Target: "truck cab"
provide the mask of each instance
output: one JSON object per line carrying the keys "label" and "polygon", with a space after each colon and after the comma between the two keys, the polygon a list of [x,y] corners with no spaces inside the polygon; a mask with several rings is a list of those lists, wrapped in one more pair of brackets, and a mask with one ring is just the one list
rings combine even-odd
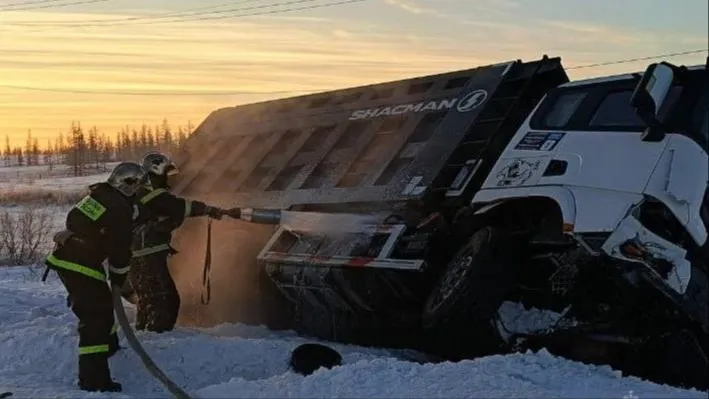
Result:
{"label": "truck cab", "polygon": [[684,294],[691,274],[689,264],[684,258],[687,253],[707,248],[707,227],[709,223],[709,165],[707,156],[709,143],[707,73],[706,66],[682,67],[661,63],[651,65],[644,75],[630,74],[567,83],[547,94],[520,128],[493,168],[473,200],[473,206],[490,208],[490,204],[499,204],[514,198],[543,197],[552,199],[559,207],[563,232],[574,236],[594,253],[603,252],[611,256],[634,261],[620,245],[630,238],[629,234],[646,237],[651,247],[665,251],[657,256],[671,259],[675,265],[674,276],[665,281],[676,293]]}
{"label": "truck cab", "polygon": [[[616,344],[622,341],[635,348],[618,357],[638,370],[648,363],[661,364],[664,375],[682,376],[669,383],[706,388],[706,373],[709,369],[707,338],[709,331],[709,257],[707,232],[709,228],[709,85],[707,64],[688,67],[661,62],[649,65],[645,72],[568,82],[547,93],[513,136],[470,203],[476,217],[484,220],[484,229],[498,231],[523,230],[523,246],[509,241],[502,244],[509,252],[524,247],[525,255],[517,258],[517,265],[501,257],[480,260],[474,268],[484,268],[488,262],[508,271],[505,277],[500,271],[488,284],[512,293],[511,282],[501,283],[504,277],[526,286],[530,280],[543,280],[536,288],[550,305],[554,301],[564,304],[556,309],[564,314],[545,335],[578,335]],[[493,297],[482,283],[470,303]],[[693,345],[678,349],[670,342],[678,336]],[[656,353],[657,357],[627,360],[641,352]],[[477,246],[477,251],[492,252],[489,248]],[[673,358],[673,350],[686,360]],[[651,349],[647,342],[661,342]]]}

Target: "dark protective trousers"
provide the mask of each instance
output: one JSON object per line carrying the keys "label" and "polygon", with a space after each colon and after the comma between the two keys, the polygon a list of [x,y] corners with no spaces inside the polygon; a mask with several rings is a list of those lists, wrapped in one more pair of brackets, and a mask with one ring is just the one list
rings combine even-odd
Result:
{"label": "dark protective trousers", "polygon": [[68,292],[70,308],[79,320],[78,326],[79,344],[78,369],[79,384],[87,386],[105,386],[111,382],[108,360],[119,348],[118,344],[117,327],[114,321],[111,291],[107,283],[73,271],[58,269],[56,272]]}
{"label": "dark protective trousers", "polygon": [[167,265],[168,251],[133,258],[131,262],[131,268],[128,275],[128,279],[137,297],[136,329],[157,332],[163,332],[173,330],[179,313],[180,303],[180,297]]}

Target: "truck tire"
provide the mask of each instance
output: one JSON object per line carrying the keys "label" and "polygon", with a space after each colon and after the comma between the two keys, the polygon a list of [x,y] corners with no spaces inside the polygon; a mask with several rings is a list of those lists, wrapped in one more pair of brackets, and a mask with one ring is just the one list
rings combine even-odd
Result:
{"label": "truck tire", "polygon": [[[475,231],[466,244],[462,246],[448,264],[446,269],[434,286],[425,302],[422,314],[423,329],[427,331],[431,340],[443,344],[458,341],[452,350],[459,353],[472,352],[478,355],[495,352],[490,346],[501,345],[502,341],[494,326],[497,311],[515,282],[513,276],[518,263],[514,257],[518,251],[513,239],[499,227],[487,226]],[[474,342],[475,348],[461,348],[461,341]],[[461,340],[454,339],[453,335],[461,335]],[[446,354],[451,350],[441,349]],[[440,335],[440,339],[435,338]]]}

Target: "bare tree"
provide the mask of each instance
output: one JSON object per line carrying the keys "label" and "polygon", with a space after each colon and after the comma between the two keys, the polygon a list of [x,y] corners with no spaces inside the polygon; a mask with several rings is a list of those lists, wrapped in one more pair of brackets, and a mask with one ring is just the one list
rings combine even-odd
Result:
{"label": "bare tree", "polygon": [[69,148],[68,164],[72,167],[74,176],[82,176],[86,159],[86,143],[85,136],[81,127],[80,123],[74,123],[73,121],[71,128],[71,134],[68,140]]}
{"label": "bare tree", "polygon": [[42,207],[27,207],[20,215],[14,216],[7,211],[0,212],[0,264],[21,265],[37,262],[42,256],[48,245],[51,226],[51,212]]}
{"label": "bare tree", "polygon": [[12,165],[11,159],[13,154],[13,151],[10,144],[9,135],[6,134],[5,140],[4,161],[5,166],[8,167]]}

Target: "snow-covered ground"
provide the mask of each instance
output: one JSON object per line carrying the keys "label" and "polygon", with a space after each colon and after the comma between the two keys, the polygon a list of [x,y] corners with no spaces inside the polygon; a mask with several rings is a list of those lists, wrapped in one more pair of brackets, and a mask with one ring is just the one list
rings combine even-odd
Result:
{"label": "snow-covered ground", "polygon": [[[30,211],[38,218],[46,219],[50,224],[49,231],[53,233],[63,228],[65,216],[69,209],[84,193],[89,185],[106,179],[115,163],[108,163],[105,171],[102,165],[99,169],[92,167],[85,170],[83,176],[74,177],[70,166],[62,165],[55,165],[50,169],[48,165],[4,167],[0,165],[0,215],[7,211],[14,220]],[[45,250],[51,247],[51,243],[47,239],[41,249]],[[2,250],[0,246],[0,261],[2,258]]]}
{"label": "snow-covered ground", "polygon": [[48,165],[6,167],[0,166],[0,189],[15,187],[14,188],[60,190],[64,190],[81,189],[92,183],[105,179],[109,175],[111,170],[117,163],[107,163],[105,169],[102,165],[98,169],[93,166],[84,170],[84,176],[74,177],[70,166],[64,165],[55,165],[50,169]]}
{"label": "snow-covered ground", "polygon": [[[455,363],[421,364],[403,358],[398,352],[334,344],[329,344],[343,354],[343,365],[330,370],[321,369],[312,375],[304,377],[289,371],[287,362],[291,350],[306,340],[290,333],[272,332],[263,328],[240,325],[222,325],[207,329],[181,328],[166,334],[138,333],[138,338],[163,371],[196,398],[299,397],[398,398],[504,397],[613,398],[706,398],[706,393],[663,386],[633,378],[624,378],[610,368],[590,366],[557,358],[544,352],[491,357]],[[54,274],[44,284],[26,267],[0,268],[0,392],[13,392],[13,398],[97,397],[136,398],[170,397],[141,365],[137,356],[128,349],[122,350],[110,362],[114,378],[124,385],[124,392],[112,394],[88,393],[75,389],[76,365],[76,319],[66,306],[64,290]]]}
{"label": "snow-covered ground", "polygon": [[[306,378],[289,371],[287,362],[291,350],[307,340],[292,333],[273,332],[264,328],[232,324],[205,329],[180,327],[176,331],[164,334],[138,333],[139,338],[149,353],[164,371],[195,398],[276,397],[423,398],[477,397],[642,398],[705,398],[707,393],[664,386],[621,375],[607,367],[591,366],[558,358],[545,352],[490,357],[456,363],[422,364],[413,360],[410,354],[394,351],[330,344],[344,355],[344,364],[331,370],[321,370]],[[137,356],[126,348],[111,359],[112,376],[124,385],[124,393],[106,394],[82,392],[75,388],[77,339],[75,317],[66,306],[64,289],[53,273],[45,284],[40,282],[41,267],[19,266],[0,268],[0,393],[13,392],[13,398],[95,397],[136,398],[170,397],[142,366]],[[68,177],[60,170],[46,178],[46,166],[25,168],[0,168],[0,195],[5,190],[51,190],[59,193],[82,189],[91,183],[104,179],[108,173],[75,178]],[[503,310],[506,327],[538,321],[554,322],[553,315],[532,312],[521,318],[514,304],[506,304]],[[44,208],[54,215],[53,224],[59,227],[70,203]],[[22,203],[10,205],[0,204],[2,210],[21,211],[26,205]]]}
{"label": "snow-covered ground", "polygon": [[73,203],[75,199],[83,193],[89,185],[107,179],[114,164],[107,164],[104,171],[104,167],[86,169],[81,176],[73,177],[71,168],[65,165],[55,165],[51,170],[45,165],[22,167],[0,167],[0,205],[7,207],[32,202],[42,202],[47,204],[66,205]]}

